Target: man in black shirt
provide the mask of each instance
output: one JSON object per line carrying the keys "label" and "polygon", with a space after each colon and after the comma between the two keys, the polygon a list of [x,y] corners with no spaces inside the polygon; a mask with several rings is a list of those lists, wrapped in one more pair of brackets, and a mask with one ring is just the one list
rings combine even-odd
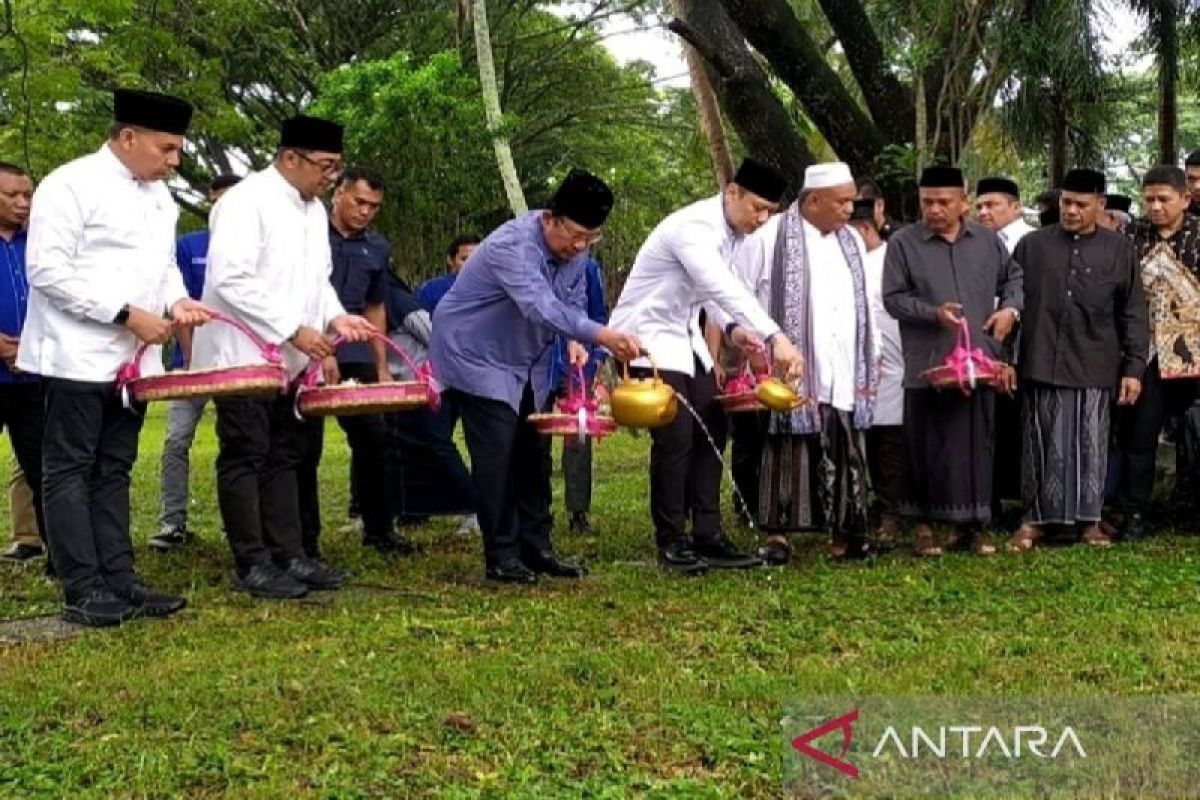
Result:
{"label": "man in black shirt", "polygon": [[[329,278],[344,308],[365,317],[381,332],[388,330],[385,306],[387,280],[390,270],[390,247],[381,235],[368,229],[382,206],[384,191],[383,179],[372,170],[358,167],[344,171],[332,200],[329,234],[333,268]],[[388,435],[383,415],[358,415],[337,417],[350,445],[352,490],[362,513],[364,544],[385,553],[412,553],[413,545],[394,534],[387,447]],[[368,343],[343,343],[322,365],[326,382],[332,384],[351,379],[364,384],[391,380],[385,346],[378,340]],[[317,554],[320,522],[317,471],[322,449],[323,426],[315,426],[315,435],[299,474],[305,550],[314,558]]]}
{"label": "man in black shirt", "polygon": [[1139,402],[1118,412],[1116,437],[1118,449],[1109,481],[1114,484],[1117,503],[1124,516],[1121,532],[1125,538],[1137,538],[1145,534],[1143,515],[1153,492],[1158,444],[1167,417],[1180,417],[1180,432],[1176,450],[1176,497],[1193,497],[1200,486],[1196,478],[1196,451],[1200,442],[1200,410],[1195,406],[1200,361],[1200,217],[1187,213],[1189,199],[1185,171],[1175,166],[1159,166],[1147,171],[1143,179],[1143,205],[1149,218],[1134,227],[1133,236],[1149,310],[1151,334],[1149,358]]}
{"label": "man in black shirt", "polygon": [[1016,553],[1033,548],[1046,525],[1078,525],[1084,542],[1106,547],[1112,540],[1100,527],[1108,452],[1109,414],[1114,385],[1118,386],[1118,406],[1132,406],[1140,392],[1149,344],[1148,313],[1133,245],[1125,235],[1097,226],[1104,209],[1105,178],[1100,172],[1083,169],[1066,174],[1060,198],[1060,223],[1029,234],[1018,245],[1013,256],[1022,267],[1025,304],[1019,365],[1022,381],[1022,494],[1027,517],[1009,546]]}

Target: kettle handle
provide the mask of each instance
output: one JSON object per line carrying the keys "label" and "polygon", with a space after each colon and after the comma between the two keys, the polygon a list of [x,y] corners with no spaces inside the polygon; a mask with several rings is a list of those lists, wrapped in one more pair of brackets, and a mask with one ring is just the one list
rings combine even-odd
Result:
{"label": "kettle handle", "polygon": [[[643,349],[639,356],[646,358],[650,363],[652,371],[653,381],[659,384],[661,381],[656,363],[648,351]],[[623,361],[623,377],[626,382],[631,380],[629,373],[629,361]]]}

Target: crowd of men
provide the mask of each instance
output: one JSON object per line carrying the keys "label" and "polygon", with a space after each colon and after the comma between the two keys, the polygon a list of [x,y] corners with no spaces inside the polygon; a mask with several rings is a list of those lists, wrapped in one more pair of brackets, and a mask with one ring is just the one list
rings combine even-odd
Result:
{"label": "crowd of men", "polygon": [[[118,373],[143,345],[174,343],[169,368],[200,371],[255,364],[277,352],[293,381],[315,363],[328,384],[416,378],[379,338],[382,333],[433,370],[442,388],[440,406],[406,413],[339,417],[351,450],[349,485],[364,545],[394,556],[414,552],[402,528],[435,515],[462,516],[462,532],[481,534],[487,579],[508,584],[585,576],[586,568],[557,554],[552,541],[550,443],[526,419],[550,407],[580,373],[603,400],[608,390],[595,369],[608,356],[663,379],[694,411],[651,431],[649,515],[662,568],[683,573],[786,564],[795,531],[826,530],[832,559],[858,559],[895,545],[910,523],[915,553],[933,557],[950,548],[995,553],[988,530],[1008,525],[1011,551],[1031,550],[1050,531],[1100,547],[1147,532],[1159,440],[1166,427],[1177,443],[1177,497],[1193,498],[1199,473],[1200,227],[1190,192],[1200,193],[1200,157],[1148,170],[1142,179],[1143,220],[1130,218],[1131,199],[1108,194],[1103,173],[1073,169],[1052,196],[1038,196],[1041,228],[1026,224],[1018,185],[1006,177],[983,177],[971,187],[955,166],[931,166],[919,177],[920,222],[897,227],[875,182],[840,163],[815,164],[786,208],[787,180],[775,168],[747,158],[724,190],[667,216],[641,247],[609,316],[599,266],[592,255],[615,199],[604,180],[572,169],[545,208],[508,221],[484,238],[459,236],[446,251],[447,274],[413,290],[392,269],[389,243],[370,227],[384,201],[384,182],[372,169],[344,167],[342,126],[306,115],[284,121],[273,163],[245,177],[221,176],[211,184],[209,228],[175,240],[178,209],[164,182],[180,158],[193,108],[166,94],[118,90],[109,136],[99,149],[51,172],[37,187],[22,168],[0,163],[0,248],[9,282],[0,281],[0,423],[8,428],[15,457],[13,510],[26,510],[7,558],[22,561],[42,555],[62,587],[65,619],[94,627],[178,612],[187,600],[147,585],[136,573],[130,531],[130,476],[146,409],[118,392]],[[322,557],[319,471],[324,422],[296,413],[294,386],[283,394],[216,398],[217,498],[240,592],[281,601],[343,586],[346,577]],[[149,545],[164,551],[188,544],[189,451],[207,400],[171,401],[161,469],[161,528]],[[791,411],[726,414],[719,399],[727,380],[740,372],[788,379],[804,401]],[[564,447],[563,468],[572,530],[590,532],[591,447]],[[721,513],[722,452],[731,438],[736,510],[766,536],[757,552],[745,551],[726,534]],[[958,346],[999,364],[992,379],[938,388],[927,377]],[[468,469],[452,438],[460,423],[471,461]],[[257,341],[217,318],[233,319],[254,332]]]}

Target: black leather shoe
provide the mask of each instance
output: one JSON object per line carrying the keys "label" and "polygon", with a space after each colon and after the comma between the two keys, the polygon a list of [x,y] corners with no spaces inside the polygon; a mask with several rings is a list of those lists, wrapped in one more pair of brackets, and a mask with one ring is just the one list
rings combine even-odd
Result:
{"label": "black leather shoe", "polygon": [[790,561],[792,552],[790,546],[781,542],[775,541],[769,541],[758,550],[758,556],[765,566],[786,566]]}
{"label": "black leather shoe", "polygon": [[347,583],[344,575],[318,560],[305,557],[292,559],[286,566],[286,574],[306,586],[311,590],[334,590],[342,588]]}
{"label": "black leather shoe", "polygon": [[363,542],[364,546],[372,548],[383,554],[393,555],[408,556],[417,554],[420,550],[419,546],[406,538],[397,534],[390,532],[382,536],[364,536]]}
{"label": "black leather shoe", "polygon": [[1119,530],[1120,538],[1125,541],[1135,541],[1147,538],[1148,534],[1143,517],[1140,513],[1133,513],[1128,516]]}
{"label": "black leather shoe", "polygon": [[187,603],[185,598],[158,591],[147,585],[139,579],[135,579],[129,586],[113,592],[119,597],[125,600],[133,606],[138,616],[151,617],[166,617],[179,611],[186,607]]}
{"label": "black leather shoe", "polygon": [[126,600],[116,595],[106,588],[91,590],[66,603],[61,616],[66,622],[91,627],[106,627],[118,625],[136,615],[136,609]]}
{"label": "black leather shoe", "polygon": [[705,559],[694,552],[686,541],[681,541],[660,548],[658,554],[658,560],[661,567],[666,570],[683,574],[696,575],[703,574],[710,566]]}
{"label": "black leather shoe", "polygon": [[0,553],[0,558],[16,562],[23,563],[42,557],[45,553],[44,548],[40,546],[23,543],[16,543],[1,555]]}
{"label": "black leather shoe", "polygon": [[233,586],[234,591],[245,592],[256,598],[285,600],[303,598],[308,592],[308,586],[272,564],[255,566],[234,581]]}
{"label": "black leather shoe", "polygon": [[485,572],[486,579],[492,582],[522,584],[537,584],[537,574],[526,566],[520,559],[512,558],[499,563],[488,565]]}
{"label": "black leather shoe", "polygon": [[722,534],[709,539],[695,539],[692,546],[692,550],[713,568],[722,569],[741,569],[757,567],[762,565],[762,560],[756,555],[740,551],[729,538]]}
{"label": "black leather shoe", "polygon": [[580,564],[562,559],[557,553],[549,549],[538,552],[530,553],[521,559],[525,566],[537,574],[565,578],[581,578],[587,575],[587,569]]}
{"label": "black leather shoe", "polygon": [[594,531],[586,512],[574,512],[571,517],[569,525],[569,529],[571,533],[587,536],[594,535]]}

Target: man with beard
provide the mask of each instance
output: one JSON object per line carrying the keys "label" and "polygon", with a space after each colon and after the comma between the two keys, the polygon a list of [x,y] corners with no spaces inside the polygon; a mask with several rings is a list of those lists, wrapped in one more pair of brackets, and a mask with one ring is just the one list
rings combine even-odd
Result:
{"label": "man with beard", "polygon": [[936,519],[956,526],[953,546],[971,547],[982,556],[996,552],[981,534],[990,517],[994,444],[994,389],[980,385],[966,396],[956,390],[940,391],[930,388],[924,372],[941,364],[954,347],[963,319],[967,322],[974,346],[984,348],[996,356],[1016,324],[1022,306],[1021,271],[996,233],[966,218],[968,207],[963,175],[959,168],[927,167],[918,183],[923,222],[902,230],[890,239],[884,274],[884,307],[899,321],[905,359],[905,426],[909,447],[911,484],[906,513],[917,518],[917,553],[928,557],[941,554],[930,523]]}
{"label": "man with beard", "polygon": [[1127,237],[1097,225],[1104,212],[1104,174],[1089,169],[1075,169],[1065,175],[1060,202],[1060,223],[1040,230],[1023,239],[1014,256],[1024,274],[1025,308],[1020,366],[1022,385],[1022,494],[1027,517],[1009,545],[1016,552],[1032,549],[1048,525],[1077,526],[1082,541],[1093,546],[1109,546],[1112,540],[1100,527],[1107,462],[1110,406],[1115,385],[1118,406],[1130,406],[1138,399],[1149,343],[1148,315],[1134,247]]}

